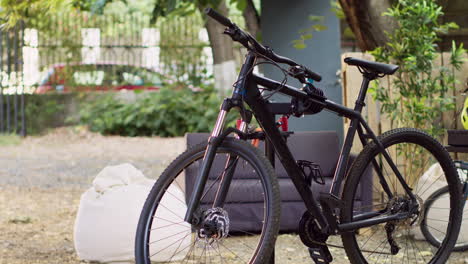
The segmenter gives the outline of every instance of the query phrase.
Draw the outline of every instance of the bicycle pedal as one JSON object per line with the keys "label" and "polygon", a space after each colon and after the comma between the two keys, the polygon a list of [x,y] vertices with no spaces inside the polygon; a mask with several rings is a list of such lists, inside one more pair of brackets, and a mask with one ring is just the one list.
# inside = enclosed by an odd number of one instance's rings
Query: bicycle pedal
{"label": "bicycle pedal", "polygon": [[333,260],[333,258],[327,246],[320,246],[313,248],[309,248],[309,253],[313,261],[317,264],[327,264],[332,262]]}

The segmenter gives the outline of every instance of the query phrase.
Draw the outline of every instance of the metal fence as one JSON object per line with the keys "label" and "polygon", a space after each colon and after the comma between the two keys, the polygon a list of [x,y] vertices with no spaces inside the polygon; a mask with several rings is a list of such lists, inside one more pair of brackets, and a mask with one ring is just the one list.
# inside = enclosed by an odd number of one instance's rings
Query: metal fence
{"label": "metal fence", "polygon": [[21,135],[26,135],[25,120],[25,102],[23,81],[22,74],[23,69],[22,54],[24,24],[20,23],[13,28],[6,30],[0,31],[0,133],[17,133]]}
{"label": "metal fence", "polygon": [[196,15],[185,17],[165,19],[161,19],[155,24],[150,24],[150,17],[138,15],[112,16],[92,16],[86,13],[73,13],[66,16],[60,16],[52,18],[49,23],[38,28],[26,28],[25,33],[25,47],[31,48],[33,53],[38,53],[29,57],[38,59],[27,61],[38,68],[31,67],[32,76],[37,76],[39,72],[45,71],[55,64],[60,63],[79,63],[86,64],[109,63],[145,67],[180,80],[187,80],[193,74],[202,72],[206,69],[206,65],[212,65],[211,51],[209,47],[208,36],[200,17]]}
{"label": "metal fence", "polygon": [[150,17],[138,15],[112,16],[93,16],[87,13],[76,12],[69,14],[52,17],[46,21],[31,21],[27,23],[20,23],[13,28],[0,30],[0,133],[15,133],[26,135],[26,122],[35,116],[28,116],[28,94],[35,93],[50,71],[57,65],[100,65],[104,64],[123,65],[147,69],[159,73],[170,81],[194,81],[212,78],[213,61],[207,33],[202,20],[198,15],[160,20],[155,24],[150,23]]}

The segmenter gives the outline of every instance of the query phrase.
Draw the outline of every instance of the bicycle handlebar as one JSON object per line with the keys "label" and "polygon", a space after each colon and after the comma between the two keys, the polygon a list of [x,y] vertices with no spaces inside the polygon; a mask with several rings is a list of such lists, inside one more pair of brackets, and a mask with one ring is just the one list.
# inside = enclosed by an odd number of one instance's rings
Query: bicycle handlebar
{"label": "bicycle handlebar", "polygon": [[[226,34],[230,35],[233,40],[238,42],[248,49],[252,49],[264,56],[278,63],[282,63],[287,64],[293,67],[299,66],[304,73],[304,77],[310,78],[316,81],[321,81],[322,77],[318,74],[312,71],[305,66],[297,63],[290,59],[286,57],[278,55],[270,48],[266,47],[261,44],[254,38],[250,34],[243,31],[228,18],[222,15],[211,8],[206,8],[205,11],[206,14],[224,26],[229,27],[225,31]],[[254,47],[249,46],[249,42],[252,46]],[[292,76],[296,78],[299,76]]]}
{"label": "bicycle handlebar", "polygon": [[234,25],[231,20],[217,12],[214,9],[210,8],[206,8],[205,11],[206,14],[214,19],[221,24],[227,27],[233,27]]}

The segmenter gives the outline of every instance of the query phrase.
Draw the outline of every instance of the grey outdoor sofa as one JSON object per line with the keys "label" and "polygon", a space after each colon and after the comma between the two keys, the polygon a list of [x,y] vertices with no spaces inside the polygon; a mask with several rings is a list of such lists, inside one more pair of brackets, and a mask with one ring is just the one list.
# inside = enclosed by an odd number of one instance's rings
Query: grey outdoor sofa
{"label": "grey outdoor sofa", "polygon": [[[338,159],[340,149],[338,135],[333,131],[321,131],[319,132],[296,132],[289,137],[287,141],[292,153],[296,160],[305,160],[312,161],[320,165],[325,181],[325,185],[321,185],[313,182],[311,187],[313,194],[317,197],[320,192],[328,192],[330,188]],[[276,157],[275,168],[279,181],[282,204],[280,232],[292,232],[297,231],[299,220],[304,212],[305,207],[299,195],[278,159]],[[262,204],[243,197],[253,197],[248,193],[256,191],[248,188],[249,184],[249,172],[236,172],[233,184],[242,184],[246,186],[245,191],[241,191],[237,196],[242,196],[245,202],[233,204],[229,210],[236,211],[230,217],[232,229],[243,230],[258,231],[259,226],[252,225],[252,221],[244,221],[243,213],[251,216],[253,212],[263,212],[261,208]],[[362,206],[369,205],[372,201],[372,174],[369,169],[363,179],[359,188],[358,203]],[[202,142],[206,141],[209,135],[208,133],[191,133],[186,135],[187,148]],[[186,170],[186,196],[191,194],[194,182],[198,172],[197,167],[192,167],[192,169]],[[224,166],[224,162],[214,162],[213,167]],[[265,148],[262,142],[259,147],[262,151]]]}

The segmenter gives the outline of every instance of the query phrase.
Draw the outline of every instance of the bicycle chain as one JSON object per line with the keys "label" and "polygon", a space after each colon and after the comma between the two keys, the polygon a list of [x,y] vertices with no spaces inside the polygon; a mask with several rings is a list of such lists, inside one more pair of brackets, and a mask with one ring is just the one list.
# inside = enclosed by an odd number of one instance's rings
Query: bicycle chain
{"label": "bicycle chain", "polygon": [[[313,240],[311,240],[315,243],[319,245],[331,247],[336,248],[345,249],[345,247],[343,246],[332,244],[325,243]],[[380,254],[393,255],[389,252],[379,252],[367,250],[359,250],[362,252],[369,253]]]}
{"label": "bicycle chain", "polygon": [[[300,238],[304,245],[309,247],[308,245],[314,244],[319,246],[323,246],[337,248],[344,249],[344,246],[334,244],[330,244],[322,241],[326,241],[328,238],[328,236],[324,237],[312,237],[318,233],[320,233],[315,226],[315,222],[310,214],[306,211],[301,218],[299,225]],[[378,252],[366,250],[361,250],[362,252],[369,253],[374,253],[385,254],[392,255],[388,252]],[[319,242],[317,239],[323,240]]]}

